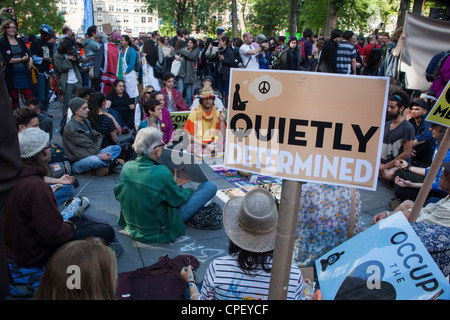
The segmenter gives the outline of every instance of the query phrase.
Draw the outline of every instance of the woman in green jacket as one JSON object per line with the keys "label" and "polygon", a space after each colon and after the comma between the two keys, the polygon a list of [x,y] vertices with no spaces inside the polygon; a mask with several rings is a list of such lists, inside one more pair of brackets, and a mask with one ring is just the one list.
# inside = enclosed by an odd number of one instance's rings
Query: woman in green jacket
{"label": "woman in green jacket", "polygon": [[163,145],[161,131],[153,127],[149,127],[139,130],[133,147],[137,154],[136,160],[128,162],[124,165],[120,175],[119,183],[115,186],[114,191],[116,198],[120,203],[121,210],[118,222],[129,234],[135,240],[146,243],[161,243],[173,241],[179,236],[184,234],[184,224],[210,200],[214,197],[217,191],[216,185],[208,181],[203,183],[195,191],[189,188],[183,189],[181,185],[188,182],[173,175],[167,166],[159,164],[158,160],[161,156]]}

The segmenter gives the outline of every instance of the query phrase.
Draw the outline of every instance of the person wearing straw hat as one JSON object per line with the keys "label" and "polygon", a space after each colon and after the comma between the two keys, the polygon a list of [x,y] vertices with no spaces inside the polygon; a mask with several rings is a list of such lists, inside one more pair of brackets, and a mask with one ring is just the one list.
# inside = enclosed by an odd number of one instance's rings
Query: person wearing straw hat
{"label": "person wearing straw hat", "polygon": [[190,135],[190,143],[203,149],[209,154],[214,155],[216,151],[220,151],[225,137],[225,115],[223,112],[219,112],[214,106],[215,96],[214,90],[209,85],[205,85],[200,93],[200,105],[195,109],[190,112],[184,128]]}
{"label": "person wearing straw hat", "polygon": [[[229,255],[215,259],[208,267],[202,285],[200,293],[198,292],[190,266],[181,271],[181,275],[188,284],[191,299],[210,300],[264,300],[268,298],[276,235],[278,216],[278,211],[275,198],[269,191],[259,188],[251,189],[244,197],[233,197],[225,205],[223,211],[223,224],[229,239]],[[312,289],[305,283],[300,269],[293,265],[291,267],[287,300],[309,300],[311,296],[308,292]]]}
{"label": "person wearing straw hat", "polygon": [[43,180],[48,171],[47,164],[51,157],[50,153],[49,134],[38,128],[29,128],[20,133],[18,137],[22,162],[22,170],[20,179],[11,192],[4,208],[5,218],[5,244],[7,256],[21,267],[41,267],[45,265],[56,250],[68,241],[87,238],[93,236],[102,238],[108,245],[113,239],[115,234],[113,229],[109,224],[95,223],[90,222],[80,215],[89,206],[89,200],[84,197],[80,199],[81,203],[75,200],[60,213],[51,187]]}

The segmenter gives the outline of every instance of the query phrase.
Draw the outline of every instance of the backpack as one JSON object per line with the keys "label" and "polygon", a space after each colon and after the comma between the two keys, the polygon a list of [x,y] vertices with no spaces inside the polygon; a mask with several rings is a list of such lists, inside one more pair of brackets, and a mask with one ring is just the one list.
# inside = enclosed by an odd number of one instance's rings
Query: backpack
{"label": "backpack", "polygon": [[444,61],[450,54],[450,50],[446,52],[444,51],[432,57],[426,69],[425,73],[426,79],[428,82],[432,82],[436,79],[438,74],[439,74],[441,68]]}
{"label": "backpack", "polygon": [[[138,74],[141,69],[141,63],[140,56],[139,52],[136,52],[136,58],[134,71],[135,70]],[[130,46],[127,50],[127,58],[129,55],[129,50],[132,49],[136,51],[134,48],[130,48]]]}
{"label": "backpack", "polygon": [[50,169],[54,178],[59,178],[65,174],[67,174],[71,175],[71,166],[68,158],[64,153],[63,148],[61,147],[57,144],[52,144],[50,152],[51,152],[51,159],[49,162],[48,166]]}
{"label": "backpack", "polygon": [[370,52],[369,58],[366,63],[367,66],[371,66],[379,64],[382,58],[382,50],[381,46],[377,45],[374,45]]}
{"label": "backpack", "polygon": [[235,47],[237,48],[233,48],[233,52],[234,60],[236,67],[242,66],[242,60],[239,52],[239,48]]}
{"label": "backpack", "polygon": [[12,283],[10,286],[10,291],[9,295],[16,298],[23,297],[29,297],[34,295],[40,282],[42,276],[44,271],[44,267],[21,267],[14,263],[9,261],[8,265],[11,277],[12,277]]}

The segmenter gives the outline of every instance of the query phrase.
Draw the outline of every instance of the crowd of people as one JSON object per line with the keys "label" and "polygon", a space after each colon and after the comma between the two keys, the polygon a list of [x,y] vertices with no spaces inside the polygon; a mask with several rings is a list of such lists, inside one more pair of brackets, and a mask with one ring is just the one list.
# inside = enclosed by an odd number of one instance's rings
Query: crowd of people
{"label": "crowd of people", "polygon": [[[135,40],[115,30],[110,34],[100,34],[96,26],[89,27],[84,41],[76,41],[69,26],[64,26],[62,36],[58,38],[50,25],[42,24],[38,37],[19,37],[12,11],[11,18],[2,22],[0,46],[4,75],[1,89],[9,93],[10,102],[2,102],[2,111],[13,110],[11,116],[1,120],[12,122],[16,143],[10,145],[9,157],[16,156],[3,174],[14,182],[1,197],[5,221],[5,252],[8,259],[22,267],[41,267],[45,271],[35,299],[115,299],[116,255],[120,254],[113,229],[109,224],[91,220],[83,213],[90,204],[87,197],[74,197],[77,180],[71,173],[104,176],[110,173],[121,174],[113,194],[120,204],[119,223],[133,239],[146,243],[171,242],[184,233],[184,225],[214,198],[217,188],[213,182],[204,182],[194,189],[185,186],[188,181],[158,162],[164,150],[182,144],[186,151],[213,157],[224,150],[225,113],[228,104],[230,68],[291,70],[373,76],[382,75],[397,79],[398,54],[407,35],[400,29],[390,34],[370,35],[365,39],[349,31],[333,30],[328,40],[312,34],[311,30],[304,30],[300,38],[270,37],[243,33],[242,38],[230,39],[223,28],[217,28],[216,38],[194,39],[188,30],[179,29],[175,38],[162,37],[157,30]],[[211,262],[199,292],[191,266],[181,269],[181,276],[187,281],[190,299],[267,299],[278,212],[272,193],[256,188],[244,197],[231,199],[223,208],[223,225],[230,239],[229,255]],[[393,212],[403,210],[408,215],[446,131],[446,127],[423,121],[440,93],[432,90],[410,94],[400,86],[392,86],[389,93],[388,110],[379,177],[393,183],[395,192],[391,205]],[[299,217],[289,288],[288,299],[311,299],[313,292],[310,281],[302,276],[299,267],[309,266],[324,253],[359,232],[360,195],[355,189],[310,183],[304,186]],[[419,217],[413,217],[417,233],[430,246],[442,246],[442,240],[430,237],[426,230],[437,228],[440,233],[448,236],[450,224],[448,207],[450,156],[449,151]],[[59,266],[74,264],[90,270],[91,277],[82,281],[92,281],[91,292],[66,290]],[[62,123],[55,131],[48,111],[52,90],[61,98]],[[175,134],[170,112],[189,111],[183,135]],[[435,258],[444,275],[450,274],[448,247]],[[329,230],[321,229],[326,244],[310,226],[317,227],[323,217],[332,221]],[[243,284],[227,291],[237,273],[243,275]],[[52,144],[53,131],[61,133],[63,146]],[[374,217],[374,224],[392,213],[384,211]],[[248,279],[259,284],[254,291],[249,291]],[[331,205],[337,198],[342,203],[338,207]],[[20,94],[25,102],[20,107]],[[323,199],[320,205],[313,199]]]}

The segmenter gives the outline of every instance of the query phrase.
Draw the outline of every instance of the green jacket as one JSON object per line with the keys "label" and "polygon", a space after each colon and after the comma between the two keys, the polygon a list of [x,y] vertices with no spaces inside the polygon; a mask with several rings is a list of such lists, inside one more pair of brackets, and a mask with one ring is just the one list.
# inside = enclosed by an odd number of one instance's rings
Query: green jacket
{"label": "green jacket", "polygon": [[138,156],[135,161],[128,162],[124,165],[120,175],[119,182],[114,188],[115,197],[120,203],[121,212],[117,223],[121,226],[128,232],[131,238],[144,243],[163,243],[173,241],[179,236],[183,235],[185,231],[183,222],[180,214],[177,209],[187,201],[193,192],[193,189],[184,189],[178,186],[170,170],[164,165],[159,164],[158,162],[147,156]]}

